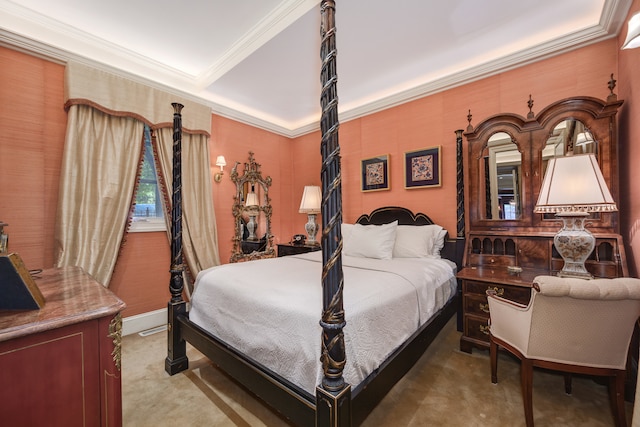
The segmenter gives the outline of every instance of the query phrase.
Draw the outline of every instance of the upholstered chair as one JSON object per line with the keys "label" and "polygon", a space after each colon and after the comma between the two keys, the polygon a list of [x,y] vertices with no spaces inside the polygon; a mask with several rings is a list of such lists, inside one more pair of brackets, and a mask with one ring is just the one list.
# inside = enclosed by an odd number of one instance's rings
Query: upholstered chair
{"label": "upholstered chair", "polygon": [[494,290],[487,290],[490,315],[490,358],[492,383],[497,383],[497,351],[500,346],[521,360],[521,386],[523,397],[526,426],[533,426],[532,385],[533,366],[565,372],[565,390],[571,392],[571,373],[575,373],[609,377],[609,399],[616,426],[626,426],[624,406],[624,384],[628,349],[636,321],[640,315],[640,279],[628,278],[586,280],[551,276],[538,276],[534,281],[529,304],[525,306],[499,297]]}

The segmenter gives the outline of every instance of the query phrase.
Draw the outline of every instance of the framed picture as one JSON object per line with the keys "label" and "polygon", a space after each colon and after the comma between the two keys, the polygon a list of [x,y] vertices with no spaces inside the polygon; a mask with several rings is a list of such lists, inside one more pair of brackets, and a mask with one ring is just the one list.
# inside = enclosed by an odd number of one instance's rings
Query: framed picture
{"label": "framed picture", "polygon": [[405,175],[405,188],[410,189],[428,187],[438,187],[442,185],[441,178],[441,146],[433,147],[405,153],[404,165]]}
{"label": "framed picture", "polygon": [[361,191],[366,192],[371,191],[390,190],[389,176],[389,154],[379,156],[367,159],[361,160]]}

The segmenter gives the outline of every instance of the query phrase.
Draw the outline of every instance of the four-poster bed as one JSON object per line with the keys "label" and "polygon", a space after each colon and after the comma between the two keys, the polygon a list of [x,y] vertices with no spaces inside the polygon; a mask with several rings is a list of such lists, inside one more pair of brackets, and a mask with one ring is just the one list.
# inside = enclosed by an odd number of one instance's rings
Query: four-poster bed
{"label": "four-poster bed", "polygon": [[[321,5],[322,109],[321,127],[322,179],[322,252],[283,258],[251,261],[249,266],[238,264],[221,266],[199,274],[193,296],[191,313],[187,313],[187,304],[183,299],[183,265],[181,245],[181,105],[174,104],[174,146],[170,302],[168,306],[168,353],[165,363],[165,370],[172,375],[188,368],[186,342],[190,343],[220,368],[296,425],[358,425],[396,382],[411,368],[458,308],[454,261],[459,260],[460,239],[464,239],[464,230],[458,226],[458,241],[445,239],[440,255],[451,262],[440,259],[423,259],[414,276],[425,276],[423,263],[430,263],[429,269],[448,272],[437,280],[425,279],[429,286],[418,283],[408,285],[409,299],[418,300],[413,329],[402,331],[402,339],[390,348],[381,350],[378,358],[358,376],[352,376],[350,364],[360,361],[347,359],[348,347],[359,333],[357,317],[363,315],[368,323],[385,323],[384,318],[400,318],[405,309],[397,305],[387,309],[373,306],[364,314],[352,308],[357,301],[343,301],[345,277],[347,281],[347,296],[355,288],[375,288],[373,276],[387,274],[383,282],[394,289],[389,298],[395,300],[396,284],[391,285],[390,277],[404,275],[397,270],[370,272],[353,257],[343,256],[343,231],[341,204],[341,183],[338,132],[336,60],[334,16],[335,1],[323,1]],[[310,357],[321,364],[319,380],[301,385],[302,381],[281,372],[279,367],[261,359],[263,352],[258,349],[249,354],[241,350],[243,343],[230,343],[236,331],[229,332],[224,340],[206,329],[218,329],[207,324],[209,311],[198,299],[210,282],[214,286],[238,269],[274,265],[283,262],[309,267],[315,277],[310,286],[322,296],[322,305],[313,314],[321,318],[311,321],[321,336],[321,347]],[[404,208],[386,207],[360,217],[356,223],[366,226],[380,225],[393,226],[428,226],[434,222],[424,214],[415,214]],[[274,299],[287,299],[281,292],[294,287],[295,282],[290,276],[272,278],[281,287],[271,292]],[[391,341],[388,335],[374,335],[368,339],[377,347],[383,341]],[[223,289],[213,289],[210,299],[222,298]],[[267,320],[263,326],[283,327],[278,320]],[[365,316],[380,312],[381,318],[372,322]],[[408,277],[402,277],[397,287],[407,286]],[[318,335],[305,337],[317,346]],[[394,264],[393,259],[382,259],[377,264]],[[355,279],[356,270],[368,278]],[[415,296],[422,293],[431,297],[421,300]],[[350,335],[345,339],[344,327],[350,327]],[[345,378],[357,378],[357,383],[350,384]],[[213,325],[224,322],[224,313],[221,320],[212,320]],[[401,262],[408,266],[411,258],[404,258]],[[236,319],[237,324],[244,324],[244,319]],[[464,223],[464,218],[459,215],[457,221]],[[298,359],[287,361],[295,365]],[[221,267],[229,269],[220,274]],[[282,286],[287,279],[288,288]]]}

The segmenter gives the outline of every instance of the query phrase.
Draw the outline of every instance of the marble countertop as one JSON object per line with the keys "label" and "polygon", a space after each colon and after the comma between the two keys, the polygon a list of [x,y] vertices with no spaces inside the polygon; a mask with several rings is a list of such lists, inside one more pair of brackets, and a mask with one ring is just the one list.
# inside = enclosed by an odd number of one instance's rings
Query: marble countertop
{"label": "marble countertop", "polygon": [[65,267],[45,270],[41,273],[34,276],[35,282],[45,298],[45,305],[39,310],[24,310],[18,311],[0,310],[0,342],[24,336],[107,316],[112,316],[121,311],[125,308],[125,303],[109,290],[101,285],[79,267]]}

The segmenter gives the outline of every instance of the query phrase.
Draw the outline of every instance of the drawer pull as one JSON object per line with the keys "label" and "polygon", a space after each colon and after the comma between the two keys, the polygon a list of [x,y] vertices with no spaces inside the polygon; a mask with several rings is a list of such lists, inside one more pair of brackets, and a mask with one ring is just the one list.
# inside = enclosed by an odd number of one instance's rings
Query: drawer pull
{"label": "drawer pull", "polygon": [[486,334],[484,335],[489,335],[490,333],[490,326],[488,325],[480,325],[479,328],[481,333]]}
{"label": "drawer pull", "polygon": [[495,291],[497,296],[502,297],[504,294],[504,288],[493,287],[488,287],[487,290],[491,290]]}
{"label": "drawer pull", "polygon": [[481,303],[479,305],[479,309],[485,313],[489,313],[489,304]]}

